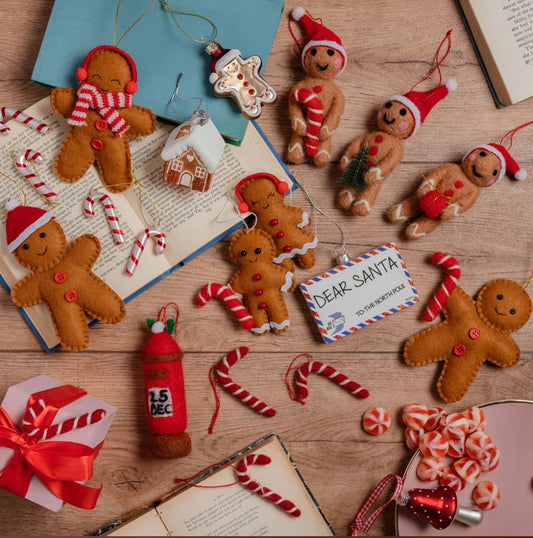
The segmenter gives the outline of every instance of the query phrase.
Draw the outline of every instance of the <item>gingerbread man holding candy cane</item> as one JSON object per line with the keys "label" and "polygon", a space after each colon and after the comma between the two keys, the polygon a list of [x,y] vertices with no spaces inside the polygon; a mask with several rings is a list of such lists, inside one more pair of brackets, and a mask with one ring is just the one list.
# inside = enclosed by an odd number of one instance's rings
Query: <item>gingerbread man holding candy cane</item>
{"label": "gingerbread man holding candy cane", "polygon": [[347,55],[339,37],[323,25],[311,18],[304,8],[298,7],[291,12],[292,18],[302,23],[306,31],[308,40],[301,53],[302,65],[308,77],[293,86],[289,96],[289,114],[293,131],[289,145],[287,158],[291,163],[298,164],[302,163],[307,155],[312,158],[315,165],[325,167],[331,160],[331,134],[338,126],[345,107],[344,94],[332,79],[344,71],[347,61]]}
{"label": "gingerbread man holding candy cane", "polygon": [[129,142],[129,138],[145,136],[154,132],[156,125],[155,115],[148,109],[132,105],[132,95],[137,89],[135,64],[129,55],[117,47],[101,46],[90,51],[86,58],[82,67],[78,69],[76,75],[81,81],[76,91],[70,88],[55,88],[51,95],[51,105],[54,111],[61,116],[68,119],[71,128],[53,164],[54,171],[59,178],[68,183],[76,182],[85,174],[92,163],[96,161],[103,181],[110,192],[121,192],[128,189],[133,180]]}

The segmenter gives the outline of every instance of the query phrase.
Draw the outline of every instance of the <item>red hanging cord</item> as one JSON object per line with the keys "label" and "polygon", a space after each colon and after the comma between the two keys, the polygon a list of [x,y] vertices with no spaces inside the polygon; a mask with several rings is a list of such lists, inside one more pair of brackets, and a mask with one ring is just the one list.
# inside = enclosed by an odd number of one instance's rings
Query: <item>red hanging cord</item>
{"label": "red hanging cord", "polygon": [[294,366],[294,364],[299,358],[304,357],[309,357],[309,362],[313,361],[313,357],[307,353],[302,353],[294,358],[291,362],[286,372],[285,377],[285,382],[287,386],[291,400],[300,402],[305,405],[306,401],[303,400],[298,397],[295,392],[292,388],[290,382],[289,376],[291,371],[298,369],[301,366]]}
{"label": "red hanging cord", "polygon": [[500,140],[500,145],[503,145],[503,142],[506,137],[510,135],[508,150],[512,148],[513,138],[516,133],[517,132],[523,128],[524,128],[529,125],[533,124],[533,121],[529,121],[516,127],[504,134]]}
{"label": "red hanging cord", "polygon": [[183,482],[190,486],[201,488],[210,489],[228,487],[239,484],[238,480],[232,483],[220,485],[214,485],[212,486],[196,484],[192,482],[195,478],[207,471],[218,466],[226,466],[231,468],[237,471],[237,468],[233,465],[228,463],[220,462],[211,465],[201,470],[195,474],[190,477],[184,478],[175,478],[174,481],[177,482]]}
{"label": "red hanging cord", "polygon": [[213,374],[214,370],[218,367],[215,365],[210,368],[209,373],[209,379],[214,392],[216,404],[216,409],[212,417],[209,429],[209,434],[213,434],[215,424],[219,414],[220,406],[220,401],[216,387],[217,382],[217,378]]}
{"label": "red hanging cord", "polygon": [[[439,75],[439,81],[438,86],[440,86],[442,82],[442,76],[440,66],[444,61],[447,57],[450,51],[451,47],[451,36],[452,28],[446,34],[444,38],[438,48],[435,57],[435,61],[436,65],[427,75],[412,86],[410,91],[413,91],[415,87],[421,83],[426,80],[437,70]],[[442,47],[446,41],[448,46],[446,51],[443,57],[439,60],[439,55]]]}
{"label": "red hanging cord", "polygon": [[161,308],[158,315],[158,321],[162,321],[165,325],[166,328],[167,316],[167,308],[170,306],[174,306],[176,309],[175,327],[177,326],[177,322],[179,317],[179,309],[178,305],[174,302],[170,302],[165,305],[166,306],[161,307]]}

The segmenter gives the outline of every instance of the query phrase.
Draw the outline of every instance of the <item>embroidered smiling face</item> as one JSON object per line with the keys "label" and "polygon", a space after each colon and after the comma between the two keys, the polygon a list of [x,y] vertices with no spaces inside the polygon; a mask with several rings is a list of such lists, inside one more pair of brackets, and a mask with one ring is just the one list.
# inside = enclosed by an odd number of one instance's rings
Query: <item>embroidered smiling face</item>
{"label": "embroidered smiling face", "polygon": [[23,267],[38,272],[47,270],[56,265],[65,254],[67,243],[66,237],[62,228],[55,220],[50,220],[33,233],[21,244],[13,252],[14,256]]}
{"label": "embroidered smiling face", "polygon": [[271,263],[275,255],[275,246],[273,241],[267,233],[258,229],[253,229],[249,230],[242,230],[234,236],[230,244],[229,249],[230,255],[233,260],[242,270],[247,271],[257,272],[258,268],[266,263]]}
{"label": "embroidered smiling face", "polygon": [[378,112],[378,126],[379,130],[387,133],[397,138],[402,139],[408,138],[413,131],[415,124],[415,120],[413,115],[409,109],[402,103],[398,101],[390,100],[383,104]]}
{"label": "embroidered smiling face", "polygon": [[522,285],[510,280],[504,279],[497,279],[487,283],[482,289],[478,295],[476,306],[478,313],[482,319],[503,333],[510,333],[518,330],[529,320],[532,310],[532,303],[529,295]]}
{"label": "embroidered smiling face", "polygon": [[248,205],[250,211],[254,213],[268,214],[276,212],[278,207],[283,204],[284,195],[278,192],[275,184],[270,179],[264,178],[256,178],[241,185],[240,192],[243,198]]}
{"label": "embroidered smiling face", "polygon": [[496,155],[482,148],[478,148],[471,151],[463,160],[462,167],[465,174],[471,182],[480,187],[487,187],[495,183],[499,179],[501,172],[501,161]]}
{"label": "embroidered smiling face", "polygon": [[87,82],[93,84],[98,87],[101,92],[110,93],[126,92],[126,84],[132,80],[132,72],[129,64],[125,57],[117,52],[106,50],[102,50],[95,53],[90,60],[87,67]]}
{"label": "embroidered smiling face", "polygon": [[336,77],[342,69],[344,60],[340,52],[333,48],[322,46],[316,46],[309,49],[305,54],[303,61],[303,65],[305,70],[310,76],[326,80],[330,80]]}

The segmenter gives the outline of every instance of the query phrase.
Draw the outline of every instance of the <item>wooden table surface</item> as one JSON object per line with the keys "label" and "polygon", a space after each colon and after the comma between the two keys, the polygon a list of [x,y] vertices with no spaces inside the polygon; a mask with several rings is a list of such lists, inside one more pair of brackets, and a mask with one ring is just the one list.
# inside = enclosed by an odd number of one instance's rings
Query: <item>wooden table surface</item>
{"label": "wooden table surface", "polygon": [[[520,363],[507,370],[484,364],[463,400],[449,405],[440,400],[434,386],[442,365],[415,368],[405,365],[401,354],[406,338],[427,327],[420,315],[443,275],[429,260],[433,252],[442,250],[458,257],[462,268],[461,286],[473,296],[489,280],[502,276],[524,284],[533,268],[533,207],[532,202],[533,160],[530,153],[533,131],[525,129],[516,136],[511,154],[532,176],[522,183],[506,177],[499,184],[482,192],[475,207],[416,243],[404,237],[404,226],[390,224],[384,217],[386,209],[413,191],[421,176],[444,162],[457,162],[477,143],[498,142],[504,132],[533,118],[532,100],[504,109],[496,108],[455,4],[452,0],[429,2],[422,0],[385,1],[309,0],[305,7],[341,37],[349,58],[345,73],[337,80],[347,100],[340,127],[333,135],[333,163],[321,169],[307,164],[289,167],[305,185],[315,202],[344,229],[353,258],[391,241],[397,243],[420,294],[422,302],[333,344],[323,343],[300,292],[286,297],[292,323],[288,333],[256,337],[241,330],[222,307],[214,306],[199,313],[191,298],[208,281],[226,282],[234,270],[227,254],[227,241],[218,244],[128,304],[126,318],[117,326],[99,324],[91,330],[91,345],[85,352],[45,353],[4,290],[0,295],[0,360],[4,365],[0,382],[0,396],[12,385],[42,372],[78,386],[120,409],[95,465],[95,475],[104,487],[96,509],[86,512],[66,505],[58,515],[5,491],[0,491],[0,533],[13,535],[86,534],[118,516],[173,489],[173,477],[189,476],[272,431],[280,435],[337,533],[346,534],[357,510],[376,483],[387,473],[402,473],[411,456],[403,441],[401,410],[406,403],[418,402],[453,412],[491,400],[533,397],[533,321],[514,335],[522,351]],[[378,105],[390,95],[404,93],[431,68],[437,46],[449,28],[453,28],[453,48],[442,66],[443,78],[456,77],[459,88],[435,107],[417,134],[405,142],[405,158],[385,184],[373,210],[368,217],[351,217],[337,206],[339,160],[345,147],[357,136],[374,128]],[[150,457],[139,354],[147,335],[143,322],[171,298],[182,310],[175,336],[185,353],[184,363],[192,454],[183,460],[159,461]],[[34,0],[22,8],[18,0],[3,0],[0,5],[3,38],[0,56],[0,105],[24,109],[50,92],[29,80],[52,6],[52,0]],[[276,107],[265,110],[258,123],[281,156],[285,156],[290,133],[287,111],[289,88],[303,75],[286,22],[297,1],[287,0],[265,75],[280,94]],[[239,373],[240,381],[278,410],[277,416],[266,420],[226,396],[214,435],[207,432],[215,404],[207,370],[238,345],[250,346],[250,361]],[[304,352],[339,369],[371,390],[367,401],[357,400],[325,379],[316,377],[306,406],[290,401],[283,378],[291,359]],[[385,407],[392,416],[390,431],[374,438],[363,431],[360,420],[365,410],[374,406]],[[316,267],[296,272],[299,283],[336,265],[329,250],[318,247]],[[319,216],[318,236],[331,247],[340,241],[337,227]],[[394,534],[394,511],[390,506],[378,520],[369,534]],[[293,197],[293,204],[313,211],[300,189]],[[419,89],[433,87],[433,79]]]}

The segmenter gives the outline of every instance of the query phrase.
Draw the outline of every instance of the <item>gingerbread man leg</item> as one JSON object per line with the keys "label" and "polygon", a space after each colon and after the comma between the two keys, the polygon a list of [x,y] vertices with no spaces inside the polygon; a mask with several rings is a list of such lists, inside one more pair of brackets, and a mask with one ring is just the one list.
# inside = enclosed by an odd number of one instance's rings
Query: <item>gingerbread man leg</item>
{"label": "gingerbread man leg", "polygon": [[133,181],[133,177],[131,167],[131,159],[128,139],[123,136],[105,140],[104,146],[100,149],[95,151],[95,157],[104,183],[110,192],[118,193],[127,190]]}
{"label": "gingerbread man leg", "polygon": [[451,354],[444,364],[442,371],[437,384],[439,394],[444,401],[454,402],[460,400],[466,393],[476,376],[485,359],[484,353],[479,348],[477,354],[474,350],[468,351],[464,356],[456,356]]}
{"label": "gingerbread man leg", "polygon": [[325,166],[330,163],[331,155],[331,149],[332,145],[331,136],[320,141],[318,147],[316,156],[313,159],[314,164],[317,166]]}
{"label": "gingerbread man leg", "polygon": [[268,316],[266,309],[261,309],[257,304],[253,304],[248,307],[249,311],[253,318],[254,322],[254,327],[250,330],[254,334],[259,335],[269,333],[270,327]]}
{"label": "gingerbread man leg", "polygon": [[355,199],[351,208],[352,214],[360,216],[364,216],[368,215],[376,200],[378,195],[381,188],[381,183],[375,183],[368,186],[366,190],[362,192],[357,192]]}
{"label": "gingerbread man leg", "polygon": [[104,282],[93,274],[87,278],[86,284],[78,293],[78,302],[83,309],[92,317],[96,318],[104,323],[113,324],[117,323],[125,316],[125,309],[124,304],[118,295]]}
{"label": "gingerbread man leg", "polygon": [[95,159],[94,151],[90,145],[90,139],[79,132],[80,127],[71,127],[71,128],[56,157],[53,164],[54,171],[59,178],[68,183],[73,183],[79,180],[87,171]]}
{"label": "gingerbread man leg", "polygon": [[294,164],[300,164],[304,161],[305,157],[304,148],[304,137],[294,131],[292,134],[288,149],[287,160]]}
{"label": "gingerbread man leg", "polygon": [[283,296],[279,293],[275,298],[270,300],[267,309],[268,316],[270,320],[270,326],[274,332],[280,333],[288,330],[290,324],[288,311],[285,304]]}
{"label": "gingerbread man leg", "polygon": [[309,249],[308,251],[303,254],[295,256],[300,267],[304,268],[304,269],[313,267],[315,265],[316,261],[316,257],[314,251],[315,250]]}
{"label": "gingerbread man leg", "polygon": [[419,198],[416,194],[410,197],[405,199],[401,202],[393,206],[388,210],[387,215],[390,222],[394,223],[403,222],[414,217],[419,214]]}
{"label": "gingerbread man leg", "polygon": [[61,300],[51,305],[47,304],[50,312],[57,336],[64,348],[73,351],[78,351],[87,348],[89,344],[89,330],[86,317],[83,308],[78,304],[74,302],[70,303]]}
{"label": "gingerbread man leg", "polygon": [[443,222],[439,219],[432,218],[426,215],[422,215],[409,225],[406,230],[406,235],[408,239],[413,240],[417,240],[423,237],[431,232],[437,228],[437,227]]}

